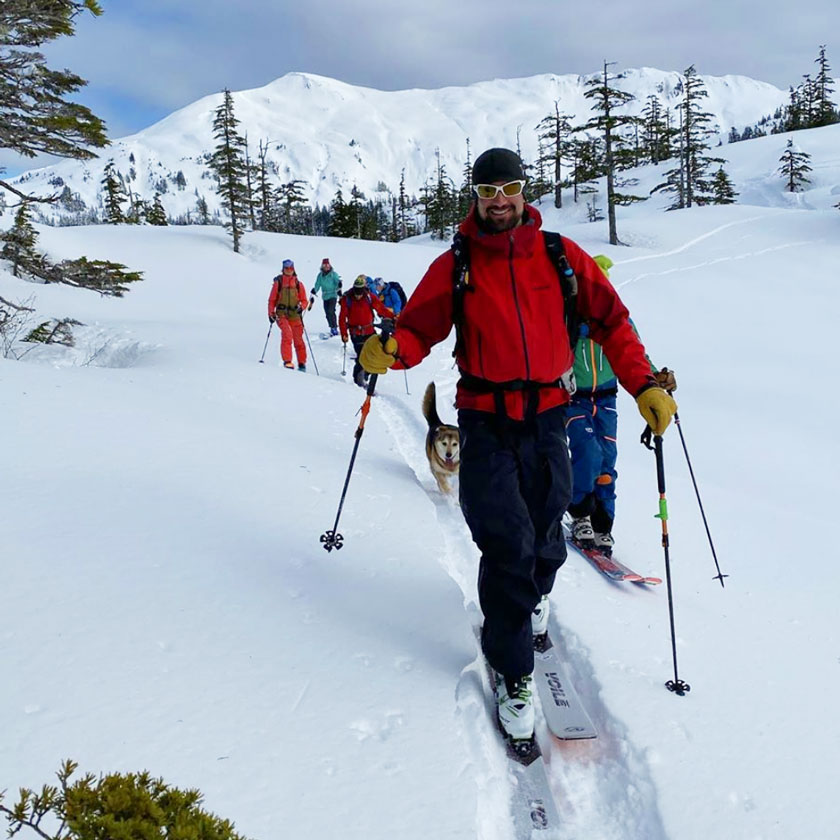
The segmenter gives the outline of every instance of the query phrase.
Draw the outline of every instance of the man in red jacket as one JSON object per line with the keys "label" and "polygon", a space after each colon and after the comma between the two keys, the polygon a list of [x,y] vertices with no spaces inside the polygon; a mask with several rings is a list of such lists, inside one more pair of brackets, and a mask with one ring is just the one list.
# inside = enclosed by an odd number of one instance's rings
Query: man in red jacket
{"label": "man in red jacket", "polygon": [[[369,373],[385,373],[390,366],[413,367],[458,324],[459,333],[455,354],[461,375],[456,400],[461,438],[460,497],[462,511],[481,554],[478,588],[483,615],[482,648],[495,673],[500,721],[513,741],[533,738],[533,636],[547,632],[548,594],[567,554],[561,521],[571,497],[571,471],[562,406],[568,402],[574,356],[565,321],[563,288],[540,231],[541,214],[522,197],[525,178],[520,158],[510,150],[494,148],[477,157],[472,171],[476,203],[459,229],[469,249],[469,270],[464,279],[465,291],[455,294],[455,257],[452,249],[433,262],[403,311],[393,336],[383,346],[377,337],[367,340],[359,359]],[[622,385],[636,398],[641,412],[656,434],[663,434],[677,407],[672,398],[656,384],[642,344],[629,323],[629,313],[597,263],[572,241],[562,238],[563,250],[578,283],[576,314],[589,325],[589,334],[602,346]]]}
{"label": "man in red jacket", "polygon": [[351,289],[341,297],[339,317],[339,327],[342,340],[345,344],[351,337],[356,356],[353,372],[354,382],[361,387],[365,387],[367,375],[359,362],[358,355],[366,340],[375,333],[374,322],[374,311],[385,319],[394,319],[394,312],[384,305],[381,300],[368,290],[365,275],[358,275]]}

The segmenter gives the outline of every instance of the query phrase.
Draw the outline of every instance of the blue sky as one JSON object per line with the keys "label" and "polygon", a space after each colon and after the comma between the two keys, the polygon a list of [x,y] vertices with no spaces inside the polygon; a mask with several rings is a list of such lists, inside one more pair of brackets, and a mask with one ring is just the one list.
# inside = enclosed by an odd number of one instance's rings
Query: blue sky
{"label": "blue sky", "polygon": [[[201,97],[228,87],[235,90],[259,87],[291,71],[305,71],[333,77],[349,83],[387,89],[437,87],[550,72],[587,74],[596,71],[606,58],[621,68],[651,66],[666,70],[682,70],[693,63],[701,74],[749,76],[787,88],[813,69],[819,45],[840,29],[840,4],[834,0],[813,0],[799,17],[778,0],[707,0],[694,12],[666,0],[611,0],[571,4],[557,0],[423,0],[422,4],[384,3],[380,0],[236,0],[100,0],[105,13],[98,19],[86,14],[78,20],[77,36],[56,41],[46,49],[51,65],[69,68],[90,82],[78,98],[106,121],[111,138],[133,133]],[[0,153],[0,163],[11,174],[34,165]]]}

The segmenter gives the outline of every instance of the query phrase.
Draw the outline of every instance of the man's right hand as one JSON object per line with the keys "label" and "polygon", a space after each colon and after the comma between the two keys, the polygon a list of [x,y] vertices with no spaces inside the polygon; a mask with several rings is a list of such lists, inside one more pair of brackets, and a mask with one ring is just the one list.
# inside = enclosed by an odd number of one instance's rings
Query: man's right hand
{"label": "man's right hand", "polygon": [[348,342],[349,338],[348,336],[342,335],[341,338],[342,338],[342,342],[346,344]]}
{"label": "man's right hand", "polygon": [[674,372],[667,367],[664,367],[653,375],[654,377],[661,388],[670,394],[674,392],[677,388],[677,385]]}
{"label": "man's right hand", "polygon": [[273,314],[269,314],[268,317],[269,320],[271,324],[275,323],[275,317]]}

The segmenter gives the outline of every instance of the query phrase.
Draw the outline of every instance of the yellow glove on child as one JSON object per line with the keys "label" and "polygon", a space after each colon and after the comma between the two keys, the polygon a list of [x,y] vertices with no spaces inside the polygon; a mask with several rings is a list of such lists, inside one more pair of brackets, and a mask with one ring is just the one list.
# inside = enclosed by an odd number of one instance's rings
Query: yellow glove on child
{"label": "yellow glove on child", "polygon": [[654,435],[661,436],[667,428],[678,408],[673,398],[664,390],[658,387],[651,387],[641,393],[636,399],[639,411],[650,427]]}
{"label": "yellow glove on child", "polygon": [[378,335],[372,335],[364,344],[359,355],[359,363],[369,374],[385,374],[396,361],[398,346],[394,338],[388,338],[384,345]]}

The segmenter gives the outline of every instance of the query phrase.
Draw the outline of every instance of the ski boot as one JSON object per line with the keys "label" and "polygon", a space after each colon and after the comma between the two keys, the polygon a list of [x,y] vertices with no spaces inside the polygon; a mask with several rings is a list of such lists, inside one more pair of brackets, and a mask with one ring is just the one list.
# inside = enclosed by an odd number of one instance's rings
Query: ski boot
{"label": "ski boot", "polygon": [[495,687],[498,721],[512,751],[519,755],[527,755],[534,747],[534,729],[535,717],[533,691],[533,678],[531,674],[512,679],[496,673],[495,678]]}
{"label": "ski boot", "polygon": [[571,529],[572,539],[580,546],[585,549],[591,549],[595,547],[595,533],[592,527],[589,515],[573,519]]}
{"label": "ski boot", "polygon": [[614,540],[610,532],[602,533],[594,532],[594,545],[596,549],[607,557],[611,557],[612,555],[614,544]]}
{"label": "ski boot", "polygon": [[549,608],[550,609],[548,596],[543,594],[537,606],[531,615],[531,623],[534,647],[537,650],[544,650],[547,642],[548,636],[547,630],[548,628]]}

